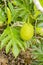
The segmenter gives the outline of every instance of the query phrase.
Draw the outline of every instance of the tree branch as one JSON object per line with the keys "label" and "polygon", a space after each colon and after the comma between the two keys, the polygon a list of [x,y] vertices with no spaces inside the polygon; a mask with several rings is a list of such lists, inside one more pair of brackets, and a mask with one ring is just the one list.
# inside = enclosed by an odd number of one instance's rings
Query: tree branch
{"label": "tree branch", "polygon": [[33,1],[39,11],[40,10],[43,14],[43,8],[40,3],[39,0],[33,0]]}
{"label": "tree branch", "polygon": [[16,23],[15,21],[13,25],[11,24],[12,27],[16,27],[17,26],[22,27],[22,25],[26,22],[20,22],[22,21],[19,22],[18,20]]}

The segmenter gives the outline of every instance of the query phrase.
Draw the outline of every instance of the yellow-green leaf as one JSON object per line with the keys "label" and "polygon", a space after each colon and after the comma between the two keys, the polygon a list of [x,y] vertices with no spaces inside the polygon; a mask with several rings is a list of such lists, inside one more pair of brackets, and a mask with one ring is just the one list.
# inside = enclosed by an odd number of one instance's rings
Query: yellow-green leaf
{"label": "yellow-green leaf", "polygon": [[7,12],[8,24],[12,23],[11,22],[11,17],[12,19],[11,15],[11,12],[9,8],[7,6]]}

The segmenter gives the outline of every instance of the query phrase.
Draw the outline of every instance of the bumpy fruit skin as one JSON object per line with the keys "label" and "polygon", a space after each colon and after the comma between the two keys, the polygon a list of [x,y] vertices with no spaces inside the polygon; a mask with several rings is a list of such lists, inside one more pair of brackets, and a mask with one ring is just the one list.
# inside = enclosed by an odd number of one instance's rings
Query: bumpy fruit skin
{"label": "bumpy fruit skin", "polygon": [[37,27],[36,29],[36,33],[42,36],[43,36],[43,28],[41,27]]}
{"label": "bumpy fruit skin", "polygon": [[31,24],[30,22],[29,24],[25,23],[22,27],[20,33],[22,39],[25,40],[29,40],[33,37],[34,33],[34,29],[32,25]]}

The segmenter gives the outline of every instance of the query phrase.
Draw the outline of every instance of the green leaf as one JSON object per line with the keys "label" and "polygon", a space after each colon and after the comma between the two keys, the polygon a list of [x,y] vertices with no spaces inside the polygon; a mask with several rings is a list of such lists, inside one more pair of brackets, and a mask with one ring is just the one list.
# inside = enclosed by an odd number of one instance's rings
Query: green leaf
{"label": "green leaf", "polygon": [[19,49],[15,42],[14,41],[13,49],[12,47],[12,52],[15,57],[16,58],[20,52],[20,47]]}
{"label": "green leaf", "polygon": [[22,50],[25,51],[25,50],[23,46],[20,42],[21,41],[16,40],[17,43]]}
{"label": "green leaf", "polygon": [[43,14],[39,14],[41,15],[36,19],[40,20],[43,20]]}
{"label": "green leaf", "polygon": [[11,11],[12,19],[13,20],[15,15],[15,11],[16,12],[12,4],[13,3],[8,2],[8,5]]}
{"label": "green leaf", "polygon": [[37,27],[39,27],[43,28],[43,22],[41,22],[37,24]]}
{"label": "green leaf", "polygon": [[10,38],[10,36],[8,36],[2,40],[1,43],[1,50],[5,45],[6,47],[6,42],[7,44]]}
{"label": "green leaf", "polygon": [[14,9],[14,8],[12,4],[13,3],[8,2],[8,5],[12,13],[13,16],[15,12]]}
{"label": "green leaf", "polygon": [[13,3],[8,2],[8,5],[12,13],[12,19],[13,21],[17,21],[17,18],[20,17],[24,19],[26,17],[27,19],[26,15],[27,17],[27,13],[29,17],[29,4],[28,6],[29,2],[28,0],[27,1],[25,0],[14,0],[14,3],[16,3],[16,8],[11,4]]}
{"label": "green leaf", "polygon": [[22,49],[24,52],[27,47],[28,46],[24,46],[26,45],[26,42],[24,43],[25,42],[20,39],[20,31],[15,28],[13,28],[9,26],[5,29],[5,30],[0,37],[1,44],[1,48],[4,48],[2,47],[6,46],[6,53],[8,53],[12,47],[12,51],[15,57],[16,58]]}
{"label": "green leaf", "polygon": [[5,22],[6,21],[6,17],[4,12],[0,7],[0,22]]}
{"label": "green leaf", "polygon": [[12,20],[11,12],[9,8],[7,6],[7,12],[8,24],[10,24]]}
{"label": "green leaf", "polygon": [[42,7],[43,7],[43,0],[39,0]]}
{"label": "green leaf", "polygon": [[43,54],[39,54],[38,57],[38,59],[39,61],[43,61]]}
{"label": "green leaf", "polygon": [[30,0],[30,5],[33,1],[34,0]]}
{"label": "green leaf", "polygon": [[10,40],[7,45],[6,48],[6,54],[10,51],[12,44],[12,40]]}
{"label": "green leaf", "polygon": [[9,32],[9,30],[8,26],[4,31],[2,35],[1,33],[0,40],[0,41],[6,37],[8,33],[9,34],[8,30]]}

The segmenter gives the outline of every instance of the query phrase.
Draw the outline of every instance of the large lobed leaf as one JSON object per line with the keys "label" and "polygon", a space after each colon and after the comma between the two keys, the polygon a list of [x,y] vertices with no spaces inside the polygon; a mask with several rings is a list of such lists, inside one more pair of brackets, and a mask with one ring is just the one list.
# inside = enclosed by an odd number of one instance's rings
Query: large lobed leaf
{"label": "large lobed leaf", "polygon": [[13,28],[12,29],[9,25],[4,31],[0,37],[1,45],[1,49],[4,47],[6,47],[6,52],[7,54],[10,50],[11,49],[13,54],[15,57],[16,58],[22,49],[24,52],[27,47],[26,42],[25,42],[20,39],[19,31],[17,29]]}

